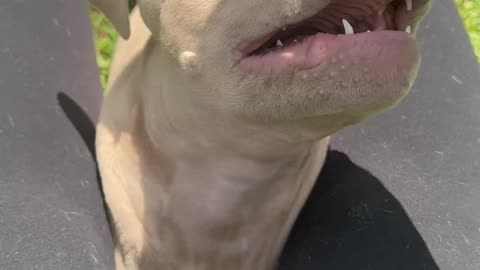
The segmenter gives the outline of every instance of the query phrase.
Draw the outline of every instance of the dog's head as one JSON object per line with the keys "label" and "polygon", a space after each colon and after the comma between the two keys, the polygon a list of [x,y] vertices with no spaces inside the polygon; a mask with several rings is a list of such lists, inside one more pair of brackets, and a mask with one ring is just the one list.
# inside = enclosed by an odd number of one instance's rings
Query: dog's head
{"label": "dog's head", "polygon": [[[190,96],[213,111],[250,122],[307,131],[301,134],[302,139],[317,139],[395,105],[407,94],[417,74],[419,59],[414,37],[418,24],[430,7],[430,0],[232,0],[137,0],[143,19],[155,38],[159,40],[168,55],[168,59],[180,74],[174,74],[196,89],[189,89]],[[127,0],[90,0],[105,12],[126,39],[129,33]]]}

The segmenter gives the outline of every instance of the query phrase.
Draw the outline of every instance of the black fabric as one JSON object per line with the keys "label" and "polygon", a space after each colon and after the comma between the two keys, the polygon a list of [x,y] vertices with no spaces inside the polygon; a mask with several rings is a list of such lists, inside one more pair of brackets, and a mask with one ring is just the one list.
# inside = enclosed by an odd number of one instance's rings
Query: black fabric
{"label": "black fabric", "polygon": [[[94,126],[90,119],[96,119],[101,99],[101,93],[95,61],[88,12],[87,1],[37,0],[15,1],[0,1],[0,270],[71,270],[112,269],[112,242],[99,188],[92,154],[94,133]],[[84,138],[90,142],[87,148]]]}
{"label": "black fabric", "polygon": [[334,137],[331,151],[324,169],[313,192],[292,233],[280,264],[280,270],[459,270],[480,270],[480,72],[465,32],[452,2],[447,0],[437,0],[430,15],[420,31],[419,40],[424,56],[423,66],[416,84],[410,96],[397,108],[362,124],[343,131]]}
{"label": "black fabric", "polygon": [[[397,108],[362,124],[343,131],[334,137],[326,165],[313,192],[292,233],[280,263],[280,270],[398,270],[480,270],[480,74],[467,37],[452,3],[447,0],[436,0],[432,13],[422,28],[419,38],[424,57],[423,67],[412,94]],[[112,269],[112,242],[98,184],[93,151],[94,125],[101,98],[89,27],[86,1],[41,0],[0,1],[0,269],[13,270],[33,269],[64,270]]]}

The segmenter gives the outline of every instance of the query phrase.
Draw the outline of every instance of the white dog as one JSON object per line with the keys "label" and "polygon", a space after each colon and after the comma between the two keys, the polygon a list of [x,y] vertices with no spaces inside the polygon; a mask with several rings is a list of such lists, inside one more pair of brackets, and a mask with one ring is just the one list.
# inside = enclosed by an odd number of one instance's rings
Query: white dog
{"label": "white dog", "polygon": [[329,136],[339,130],[396,105],[408,92],[417,74],[419,59],[414,37],[418,24],[431,5],[427,0],[136,0],[139,8],[132,13],[129,25],[127,0],[92,0],[111,20],[125,39],[119,42],[111,71],[109,91],[105,99],[97,132],[97,149],[104,190],[114,223],[117,269],[138,270],[270,270],[274,268],[290,230],[314,183],[325,158]]}

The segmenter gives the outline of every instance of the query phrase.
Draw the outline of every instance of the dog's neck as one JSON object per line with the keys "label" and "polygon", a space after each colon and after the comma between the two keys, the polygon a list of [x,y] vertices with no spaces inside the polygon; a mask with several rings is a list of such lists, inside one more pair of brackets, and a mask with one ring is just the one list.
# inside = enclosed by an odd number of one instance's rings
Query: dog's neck
{"label": "dog's neck", "polygon": [[[124,227],[123,233],[129,233],[139,243],[146,241],[151,247],[144,250],[153,253],[147,257],[155,261],[155,266],[162,266],[169,259],[177,258],[186,252],[202,261],[212,269],[270,269],[280,252],[288,233],[312,186],[323,163],[329,139],[299,143],[275,127],[259,125],[215,111],[192,97],[190,91],[198,91],[185,86],[196,85],[189,82],[182,85],[185,80],[166,70],[160,70],[163,74],[164,82],[147,78],[140,91],[133,87],[126,92],[118,91],[106,101],[126,102],[118,111],[103,114],[103,123],[123,123],[118,125],[99,125],[99,152],[103,161],[104,183],[109,186],[109,199],[115,198],[121,204],[114,204],[116,212],[130,217],[137,216],[139,221],[130,219],[129,227]],[[147,66],[164,60],[151,55],[146,58],[144,76],[157,76],[157,74],[148,74],[149,70],[160,71]],[[225,260],[221,262],[210,262],[214,258]]]}
{"label": "dog's neck", "polygon": [[[274,263],[290,229],[313,184],[322,165],[328,142],[324,140],[317,142],[297,144],[285,141],[271,134],[262,134],[256,137],[255,127],[251,125],[251,130],[245,128],[249,125],[239,124],[236,120],[213,114],[187,98],[179,91],[174,94],[176,100],[158,101],[169,96],[168,92],[158,91],[145,92],[141,113],[144,131],[140,135],[140,141],[149,143],[143,144],[140,156],[152,159],[142,164],[153,164],[161,160],[170,165],[168,169],[147,168],[151,173],[150,177],[144,179],[144,195],[146,203],[153,197],[162,197],[161,207],[148,205],[134,208],[158,212],[145,215],[144,223],[168,228],[169,224],[182,232],[175,234],[167,229],[167,233],[183,239],[178,241],[187,241],[191,252],[202,252],[208,258],[210,253],[225,252],[225,256],[219,256],[231,262],[241,258],[252,261],[245,264],[258,267],[258,262],[254,262],[255,258],[264,258],[265,270]],[[166,194],[158,196],[159,186]],[[158,244],[160,250],[163,240],[153,241]],[[225,247],[220,252],[218,245]],[[172,91],[184,89],[168,89]]]}
{"label": "dog's neck", "polygon": [[[212,112],[205,108],[198,108],[194,102],[182,98],[181,90],[168,90],[174,92],[175,100],[159,102],[161,96],[165,97],[169,94],[161,91],[154,91],[145,94],[143,111],[145,134],[154,149],[172,163],[175,168],[175,173],[169,176],[168,182],[185,187],[175,190],[177,196],[195,198],[194,204],[205,203],[207,207],[218,207],[226,209],[222,211],[215,210],[215,215],[224,215],[228,212],[236,212],[238,208],[247,205],[249,200],[254,199],[259,201],[250,205],[257,207],[261,205],[262,200],[269,201],[265,197],[269,190],[285,190],[286,194],[290,194],[293,187],[299,184],[294,180],[301,176],[308,160],[312,154],[315,143],[295,143],[284,141],[277,135],[264,133],[259,135],[253,125],[248,125],[240,120],[229,118]],[[149,99],[157,101],[149,103]],[[194,191],[195,195],[187,194]]]}
{"label": "dog's neck", "polygon": [[[203,146],[196,148],[196,143],[191,144],[185,141],[189,139],[178,134],[164,133],[154,139],[153,147],[161,147],[161,141],[167,141],[173,145],[182,145],[180,152],[170,152],[172,147],[158,148],[158,153],[162,153],[172,164],[173,172],[148,179],[145,197],[158,196],[158,190],[154,182],[161,178],[163,183],[169,183],[160,212],[145,215],[153,219],[142,222],[158,228],[164,225],[165,233],[175,238],[175,243],[184,243],[188,253],[198,258],[213,269],[251,269],[256,266],[269,270],[275,264],[292,226],[314,183],[324,159],[327,144],[326,140],[288,155],[278,155],[274,159],[270,151],[271,159],[266,159],[262,156],[254,155],[236,154],[236,148],[226,148],[222,150],[216,144],[209,149]],[[152,240],[152,245],[157,252],[164,253],[162,236],[156,236],[158,240]],[[160,208],[147,205],[143,209],[149,211]],[[208,261],[212,258],[222,258],[222,262]],[[175,245],[171,244],[168,248],[175,250]],[[187,144],[189,151],[184,150]],[[166,153],[161,150],[168,149]]]}

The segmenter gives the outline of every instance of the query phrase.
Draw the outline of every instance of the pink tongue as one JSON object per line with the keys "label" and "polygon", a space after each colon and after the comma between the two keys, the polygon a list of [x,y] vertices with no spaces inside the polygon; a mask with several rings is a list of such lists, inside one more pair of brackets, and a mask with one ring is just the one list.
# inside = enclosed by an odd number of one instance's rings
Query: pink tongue
{"label": "pink tongue", "polygon": [[258,74],[267,74],[280,73],[285,71],[300,70],[307,70],[324,65],[330,70],[340,70],[351,69],[351,65],[360,65],[363,67],[383,69],[388,72],[389,68],[395,66],[389,64],[395,61],[397,67],[402,64],[409,65],[409,61],[415,61],[411,57],[416,55],[416,48],[414,40],[406,32],[392,31],[381,31],[351,35],[332,35],[320,33],[314,36],[309,37],[299,44],[276,50],[265,55],[248,57],[241,60],[238,67],[242,72]]}

